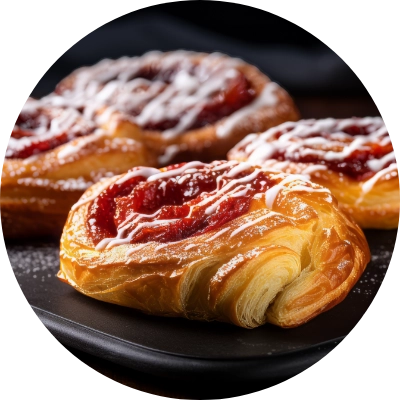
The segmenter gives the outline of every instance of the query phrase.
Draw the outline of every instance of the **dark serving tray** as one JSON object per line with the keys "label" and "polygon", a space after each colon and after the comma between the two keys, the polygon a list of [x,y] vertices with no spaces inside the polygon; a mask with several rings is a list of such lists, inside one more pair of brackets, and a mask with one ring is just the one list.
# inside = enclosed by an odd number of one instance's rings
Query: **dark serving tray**
{"label": "dark serving tray", "polygon": [[294,329],[283,329],[270,325],[265,325],[251,331],[219,322],[210,323],[180,319],[148,316],[134,310],[98,301],[82,295],[69,286],[59,281],[55,276],[59,267],[57,242],[43,242],[27,243],[7,242],[7,249],[12,267],[22,290],[28,301],[43,323],[61,343],[112,362],[133,368],[140,371],[166,377],[193,379],[203,378],[218,379],[233,379],[243,381],[280,381],[291,377],[312,365],[332,350],[354,327],[368,308],[377,292],[386,273],[394,247],[397,231],[386,231],[368,230],[366,234],[371,249],[372,259],[361,279],[342,303],[306,324]]}

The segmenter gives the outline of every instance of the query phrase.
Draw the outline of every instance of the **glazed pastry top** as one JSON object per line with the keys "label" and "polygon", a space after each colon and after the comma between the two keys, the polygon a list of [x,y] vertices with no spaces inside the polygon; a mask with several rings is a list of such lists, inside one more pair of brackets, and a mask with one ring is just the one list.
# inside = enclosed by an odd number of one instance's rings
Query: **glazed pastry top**
{"label": "glazed pastry top", "polygon": [[262,164],[271,159],[281,162],[277,167],[285,168],[286,164],[293,163],[310,163],[315,164],[321,169],[327,169],[338,172],[358,181],[365,181],[384,170],[386,174],[397,167],[392,144],[387,130],[381,118],[368,118],[353,118],[338,120],[330,118],[319,120],[304,120],[297,122],[286,122],[259,135],[255,134],[249,135],[230,152],[230,158],[244,159],[257,164]]}
{"label": "glazed pastry top", "polygon": [[128,116],[143,129],[163,131],[165,135],[172,137],[188,130],[198,128],[215,122],[250,103],[255,98],[255,92],[243,72],[238,68],[244,62],[216,53],[208,55],[184,51],[176,51],[171,53],[151,52],[139,57],[124,57],[117,60],[104,60],[93,66],[79,69],[59,84],[55,92],[63,98],[56,100],[71,106],[85,107],[85,115],[90,118],[103,106],[111,106],[109,112],[117,110]]}
{"label": "glazed pastry top", "polygon": [[310,183],[302,176],[271,173],[247,163],[239,163],[235,161],[218,161],[208,164],[195,161],[190,163],[178,164],[160,170],[146,167],[137,167],[120,177],[100,192],[91,197],[84,198],[74,206],[73,210],[91,201],[86,216],[86,228],[97,250],[108,249],[122,244],[145,243],[152,241],[163,243],[175,242],[223,228],[225,224],[257,208],[271,208],[280,192],[290,185],[290,190],[300,192],[324,192],[331,199],[329,190]]}
{"label": "glazed pastry top", "polygon": [[[52,149],[77,137],[85,135],[108,123],[112,114],[118,112],[121,118],[129,120],[144,130],[162,132],[164,139],[171,139],[187,131],[200,128],[224,120],[217,130],[217,136],[222,137],[228,136],[234,124],[255,110],[266,105],[273,105],[278,101],[275,92],[277,85],[258,72],[257,82],[248,78],[248,68],[254,76],[256,68],[252,67],[240,60],[217,53],[207,54],[184,51],[175,51],[170,53],[151,52],[139,57],[124,57],[117,60],[106,59],[93,66],[80,68],[59,83],[55,91],[39,100],[29,99],[18,117],[7,151],[7,158],[24,158]],[[263,88],[254,87],[260,83]]]}

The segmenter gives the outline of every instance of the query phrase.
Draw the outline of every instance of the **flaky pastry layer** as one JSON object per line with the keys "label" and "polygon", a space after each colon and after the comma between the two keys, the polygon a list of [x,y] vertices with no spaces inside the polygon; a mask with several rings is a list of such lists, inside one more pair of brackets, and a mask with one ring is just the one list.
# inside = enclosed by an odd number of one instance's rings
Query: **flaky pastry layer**
{"label": "flaky pastry layer", "polygon": [[70,213],[61,239],[60,266],[59,278],[86,295],[104,301],[138,309],[150,314],[229,322],[245,328],[253,328],[268,322],[284,327],[295,327],[306,322],[342,301],[360,276],[370,258],[367,242],[360,228],[339,210],[336,199],[325,189],[299,178],[265,171],[265,176],[275,183],[265,195],[252,198],[248,212],[214,230],[174,242],[161,243],[156,241],[132,244],[123,244],[98,250],[89,233],[88,212],[94,200],[105,189],[120,180],[123,175],[101,182],[89,189]]}

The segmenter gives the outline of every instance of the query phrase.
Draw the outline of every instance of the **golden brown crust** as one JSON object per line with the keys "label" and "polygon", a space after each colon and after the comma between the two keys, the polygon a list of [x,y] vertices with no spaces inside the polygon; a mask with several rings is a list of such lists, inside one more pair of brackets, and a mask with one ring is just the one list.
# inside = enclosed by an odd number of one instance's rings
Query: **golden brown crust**
{"label": "golden brown crust", "polygon": [[47,152],[32,156],[26,159],[6,159],[3,166],[0,203],[3,232],[6,238],[20,239],[26,237],[60,235],[69,211],[71,207],[91,184],[104,177],[123,172],[134,166],[141,164],[154,164],[155,160],[141,144],[129,138],[120,137],[115,133],[100,132],[81,137]]}
{"label": "golden brown crust", "polygon": [[[154,315],[177,316],[193,319],[226,321],[247,328],[252,328],[268,322],[284,327],[292,327],[300,325],[343,300],[362,273],[370,257],[368,246],[362,231],[338,209],[336,200],[326,190],[301,179],[264,171],[265,176],[275,183],[271,191],[267,191],[265,197],[255,196],[247,213],[209,232],[166,244],[153,241],[143,244],[122,244],[106,249],[96,250],[86,223],[88,211],[94,198],[111,184],[119,180],[121,175],[99,183],[88,190],[78,205],[70,212],[61,241],[60,266],[59,277],[84,294],[100,300],[135,308]],[[265,203],[274,203],[270,208]]]}
{"label": "golden brown crust", "polygon": [[333,171],[320,171],[311,174],[312,181],[329,188],[338,200],[340,208],[348,214],[363,228],[390,229],[398,228],[400,203],[398,174],[397,169],[391,171],[381,177],[369,192],[364,192],[362,188],[365,182],[359,182],[345,176],[339,174]]}

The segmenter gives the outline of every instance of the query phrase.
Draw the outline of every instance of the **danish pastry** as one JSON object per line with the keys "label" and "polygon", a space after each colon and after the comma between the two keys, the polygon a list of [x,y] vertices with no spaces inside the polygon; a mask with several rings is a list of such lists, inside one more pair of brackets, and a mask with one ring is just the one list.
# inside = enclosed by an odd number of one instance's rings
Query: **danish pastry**
{"label": "danish pastry", "polygon": [[150,314],[229,322],[247,328],[253,328],[268,322],[285,327],[293,327],[302,324],[343,300],[363,271],[370,257],[367,242],[360,228],[339,210],[336,200],[327,189],[308,181],[303,176],[271,172],[247,163],[216,161],[210,164],[195,161],[158,169],[146,167],[137,167],[124,174],[107,179],[92,186],[72,208],[61,238],[60,265],[59,277],[83,294],[100,300],[138,309]]}
{"label": "danish pastry", "polygon": [[150,150],[158,154],[160,166],[170,163],[198,159],[209,161],[226,157],[227,151],[248,133],[263,130],[289,120],[298,120],[298,113],[291,98],[284,90],[254,67],[238,59],[234,59],[218,53],[208,54],[183,51],[166,52],[151,52],[139,57],[124,57],[117,60],[104,60],[93,66],[78,69],[62,81],[57,87],[55,95],[61,103],[84,108],[84,114],[91,118],[95,115],[100,124],[109,130],[118,127],[126,132],[127,136],[142,140]]}
{"label": "danish pastry", "polygon": [[2,172],[1,195],[1,214],[3,231],[5,238],[17,238],[41,235],[57,235],[61,233],[70,208],[90,185],[102,178],[124,172],[137,165],[154,163],[143,145],[130,138],[119,136],[117,130],[112,133],[99,129],[94,122],[85,118],[77,109],[57,106],[47,98],[41,100],[29,99],[21,112],[11,135]]}
{"label": "danish pastry", "polygon": [[314,182],[329,188],[338,200],[341,208],[352,216],[361,227],[389,229],[398,227],[399,211],[399,188],[398,171],[392,144],[387,130],[381,118],[365,118],[306,120],[285,123],[270,129],[260,135],[254,134],[249,135],[229,152],[228,158],[232,160],[246,161],[289,173],[305,174]]}

